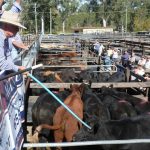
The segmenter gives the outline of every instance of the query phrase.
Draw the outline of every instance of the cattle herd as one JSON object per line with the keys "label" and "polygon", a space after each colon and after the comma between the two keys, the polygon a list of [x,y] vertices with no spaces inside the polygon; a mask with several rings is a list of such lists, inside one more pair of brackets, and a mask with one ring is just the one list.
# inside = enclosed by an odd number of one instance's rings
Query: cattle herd
{"label": "cattle herd", "polygon": [[[92,128],[90,129],[83,125],[76,119],[62,106],[56,101],[54,97],[47,93],[42,93],[38,98],[34,104],[32,108],[33,136],[33,142],[39,142],[43,143],[48,142],[70,142],[89,141],[112,140],[135,139],[150,139],[150,106],[149,102],[139,98],[133,96],[128,94],[125,90],[114,89],[113,87],[104,87],[97,89],[91,89],[91,82],[125,82],[125,76],[124,72],[119,70],[115,74],[94,72],[94,70],[81,70],[81,72],[77,74],[74,73],[74,69],[70,69],[68,70],[64,70],[60,73],[56,73],[49,71],[39,74],[39,70],[34,74],[40,81],[45,82],[73,82],[69,89],[53,90],[52,88],[54,94],[62,101],[76,114],[85,122]],[[108,145],[85,146],[79,147],[71,147],[65,148],[57,147],[56,149],[82,149],[86,149],[94,150],[92,149],[105,150],[150,150],[150,144],[146,143],[141,143],[139,144],[126,144],[116,145],[118,144]],[[79,82],[82,84],[75,84]]]}

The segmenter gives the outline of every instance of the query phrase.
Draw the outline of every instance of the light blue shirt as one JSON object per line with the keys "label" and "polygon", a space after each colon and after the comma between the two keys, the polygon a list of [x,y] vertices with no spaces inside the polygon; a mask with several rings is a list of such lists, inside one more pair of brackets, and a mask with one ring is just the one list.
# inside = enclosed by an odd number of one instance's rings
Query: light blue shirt
{"label": "light blue shirt", "polygon": [[98,42],[94,44],[94,48],[98,53],[100,46],[100,42],[99,44]]}
{"label": "light blue shirt", "polygon": [[18,66],[16,66],[13,62],[13,60],[11,56],[11,50],[9,48],[8,38],[6,38],[6,37],[3,30],[0,30],[0,69],[3,70],[11,70],[18,71]]}

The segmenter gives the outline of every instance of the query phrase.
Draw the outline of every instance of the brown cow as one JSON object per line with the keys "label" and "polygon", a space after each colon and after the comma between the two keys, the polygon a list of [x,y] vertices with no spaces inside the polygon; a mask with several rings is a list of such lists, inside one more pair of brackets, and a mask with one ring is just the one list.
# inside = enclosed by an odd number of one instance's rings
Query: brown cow
{"label": "brown cow", "polygon": [[[64,139],[69,142],[72,141],[73,136],[82,126],[82,124],[76,119],[62,106],[61,106],[59,107],[58,107],[54,116],[53,121],[53,126],[47,125],[48,124],[43,124],[39,125],[36,129],[37,132],[38,130],[38,133],[44,128],[52,130],[54,130],[54,134],[55,142],[62,142]],[[72,86],[70,87],[72,91],[70,95],[68,96],[64,102],[80,119],[83,119],[83,103],[81,99],[81,96],[83,91],[83,87],[81,84],[80,86],[75,84],[74,85],[70,85]],[[59,149],[61,149],[60,147]]]}
{"label": "brown cow", "polygon": [[58,57],[76,57],[77,55],[77,53],[75,52],[64,52],[66,53],[59,54]]}
{"label": "brown cow", "polygon": [[56,82],[60,83],[64,83],[61,78],[58,74],[52,71],[49,70],[45,72],[44,71],[43,76],[47,76],[54,75],[54,76],[56,80]]}
{"label": "brown cow", "polygon": [[[82,124],[76,119],[62,106],[60,106],[56,111],[55,115],[54,116],[53,123],[54,125],[58,125],[60,124],[63,126],[59,129],[54,131],[54,135],[56,143],[57,142],[61,142],[65,139],[64,138],[69,142],[72,141],[73,135],[81,128]],[[78,85],[71,85],[72,93],[68,96],[64,102],[74,113],[78,115],[80,119],[83,119],[83,103],[81,99],[81,92]]]}
{"label": "brown cow", "polygon": [[64,52],[60,54],[56,54],[44,55],[39,55],[39,59],[47,58],[58,57],[76,57],[77,55],[77,53],[75,52]]}

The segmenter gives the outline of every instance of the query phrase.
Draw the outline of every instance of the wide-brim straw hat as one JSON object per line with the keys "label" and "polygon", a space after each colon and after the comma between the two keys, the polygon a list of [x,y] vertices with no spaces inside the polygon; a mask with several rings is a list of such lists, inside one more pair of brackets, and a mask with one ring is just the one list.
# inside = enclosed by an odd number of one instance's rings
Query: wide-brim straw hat
{"label": "wide-brim straw hat", "polygon": [[17,13],[9,11],[4,11],[0,18],[0,22],[9,24],[20,27],[21,28],[22,28],[26,29],[27,28],[20,23],[20,18],[19,13]]}

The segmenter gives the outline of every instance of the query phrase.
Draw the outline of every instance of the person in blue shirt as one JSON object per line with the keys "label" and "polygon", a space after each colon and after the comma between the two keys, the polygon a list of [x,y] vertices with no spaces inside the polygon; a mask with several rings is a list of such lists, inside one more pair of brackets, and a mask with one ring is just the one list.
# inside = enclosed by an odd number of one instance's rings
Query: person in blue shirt
{"label": "person in blue shirt", "polygon": [[107,53],[104,53],[104,57],[103,55],[102,57],[104,64],[104,70],[107,71],[111,71],[111,67],[112,63],[110,56],[109,57]]}
{"label": "person in blue shirt", "polygon": [[125,51],[122,56],[121,58],[122,62],[122,64],[124,67],[128,67],[129,65],[129,55],[127,51]]}
{"label": "person in blue shirt", "polygon": [[76,45],[76,51],[77,53],[81,53],[81,44],[79,40],[77,40]]}
{"label": "person in blue shirt", "polygon": [[11,56],[11,49],[9,47],[9,38],[10,38],[16,35],[19,30],[19,28],[23,28],[26,29],[19,21],[19,14],[11,11],[4,11],[0,18],[1,27],[0,30],[0,61],[0,70],[12,70],[17,72],[19,70],[23,70],[26,68],[23,66],[19,66],[15,65]]}
{"label": "person in blue shirt", "polygon": [[[14,61],[15,59],[18,55],[18,51],[19,49],[28,50],[28,46],[24,45],[24,43],[23,43],[21,38],[19,34],[18,32],[16,35],[10,38],[9,39],[9,47],[11,50],[11,54]],[[10,10],[11,12],[20,13],[22,10],[20,3],[21,3],[21,0],[16,0],[13,4]],[[4,0],[0,0],[1,12],[0,16],[3,14],[1,13],[5,10],[2,10],[2,5],[4,4]]]}
{"label": "person in blue shirt", "polygon": [[94,51],[97,55],[99,52],[100,44],[97,40],[94,44]]}

